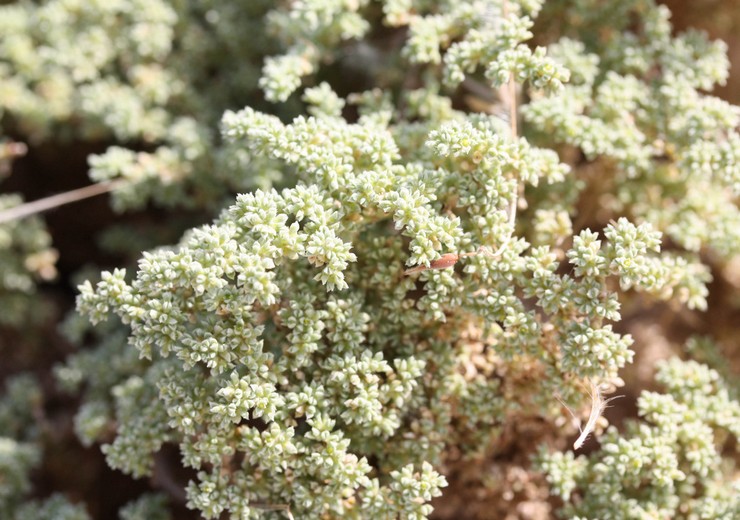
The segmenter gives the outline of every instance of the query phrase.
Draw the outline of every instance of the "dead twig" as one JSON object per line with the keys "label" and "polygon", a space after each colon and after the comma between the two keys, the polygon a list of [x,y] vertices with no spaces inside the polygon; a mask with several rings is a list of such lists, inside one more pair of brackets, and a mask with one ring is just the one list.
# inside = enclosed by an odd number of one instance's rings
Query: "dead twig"
{"label": "dead twig", "polygon": [[99,183],[47,197],[13,207],[0,212],[0,224],[23,218],[52,209],[67,204],[109,192],[130,181],[120,179],[117,180]]}

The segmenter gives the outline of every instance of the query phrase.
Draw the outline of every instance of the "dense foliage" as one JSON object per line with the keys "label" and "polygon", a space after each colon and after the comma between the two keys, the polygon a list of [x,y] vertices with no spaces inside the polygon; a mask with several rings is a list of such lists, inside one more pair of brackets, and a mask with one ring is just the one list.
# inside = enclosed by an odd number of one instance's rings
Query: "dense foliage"
{"label": "dense foliage", "polygon": [[[447,485],[497,463],[499,453],[527,475],[527,483],[558,498],[538,497],[542,516],[554,509],[567,518],[731,518],[740,508],[733,452],[740,430],[740,407],[731,372],[675,358],[660,365],[657,378],[667,394],[644,391],[638,401],[639,418],[604,433],[603,396],[618,392],[639,345],[620,320],[660,303],[698,312],[707,309],[711,276],[740,255],[740,108],[705,93],[728,76],[726,46],[694,31],[673,35],[668,10],[651,1],[538,0],[326,0],[236,3],[206,1],[104,2],[53,0],[0,6],[0,113],[7,133],[32,144],[51,139],[109,140],[116,144],[88,160],[93,181],[121,180],[111,201],[119,212],[155,205],[198,212],[205,224],[187,231],[178,243],[142,252],[136,266],[111,270],[79,286],[77,311],[63,327],[70,341],[87,346],[55,368],[58,385],[82,396],[74,431],[85,446],[100,445],[109,466],[136,478],[150,476],[163,493],[144,495],[121,510],[121,518],[168,518],[168,501],[181,501],[205,518],[427,518]],[[84,506],[53,498],[27,501],[29,472],[41,456],[32,413],[42,392],[23,374],[7,382],[0,417],[0,513],[11,518],[87,518]],[[54,253],[38,221],[17,221],[0,227],[0,254],[8,256],[8,275],[0,279],[0,301],[32,294],[32,276],[52,277]],[[601,448],[577,457],[567,445],[583,422],[575,452],[587,436],[600,436]],[[691,340],[687,354],[717,366],[711,341]],[[517,482],[491,478],[480,487],[514,498]],[[532,442],[512,443],[511,436],[538,422]],[[511,504],[535,501],[522,492]]]}

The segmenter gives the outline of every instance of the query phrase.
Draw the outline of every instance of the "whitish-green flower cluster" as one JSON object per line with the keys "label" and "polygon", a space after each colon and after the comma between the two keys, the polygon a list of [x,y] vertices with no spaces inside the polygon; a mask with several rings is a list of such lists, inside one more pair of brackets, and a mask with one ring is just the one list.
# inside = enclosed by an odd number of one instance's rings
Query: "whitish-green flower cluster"
{"label": "whitish-green flower cluster", "polygon": [[30,470],[40,461],[40,453],[35,445],[24,443],[20,443],[8,437],[0,437],[0,475],[2,479],[2,485],[0,485],[0,512],[4,518],[11,518],[13,513],[22,497],[31,490],[30,477]]}
{"label": "whitish-green flower cluster", "polygon": [[[555,391],[571,402],[580,400],[577,380],[614,381],[618,370],[631,359],[630,338],[620,336],[604,321],[619,319],[616,295],[608,290],[608,279],[616,276],[624,286],[669,297],[675,292],[692,305],[703,305],[703,280],[669,257],[656,256],[660,238],[647,224],[637,227],[623,219],[605,229],[605,245],[589,230],[579,234],[567,254],[574,273],[560,275],[554,244],[531,249],[524,239],[512,239],[507,209],[519,183],[563,182],[568,170],[554,155],[499,131],[490,117],[465,117],[449,111],[450,120],[426,123],[428,134],[414,149],[401,150],[393,136],[418,131],[419,122],[393,124],[364,116],[355,125],[329,113],[285,123],[249,108],[223,116],[223,134],[255,154],[277,159],[296,171],[300,182],[295,188],[242,195],[214,224],[190,231],[178,246],[144,254],[135,279],[128,283],[123,269],[104,274],[100,283],[82,285],[78,308],[96,322],[113,312],[132,328],[129,342],[152,364],[114,386],[112,404],[119,427],[115,440],[103,448],[111,465],[138,476],[151,472],[153,456],[165,442],[178,442],[185,464],[200,471],[188,490],[189,504],[207,516],[258,514],[260,504],[289,505],[296,515],[367,516],[389,511],[396,515],[425,515],[444,480],[423,464],[439,462],[446,446],[475,440],[477,449],[495,437],[494,418],[521,406],[532,415],[556,413]],[[513,392],[527,370],[545,376],[524,394],[506,403],[503,396]],[[443,253],[453,252],[463,268],[433,270]],[[465,329],[479,330],[482,353],[473,357]],[[417,277],[404,275],[406,266],[431,266]],[[503,385],[491,375],[499,369],[512,375]]]}
{"label": "whitish-green flower cluster", "polygon": [[262,27],[271,2],[257,0],[228,6],[212,0],[151,0],[117,1],[52,0],[42,3],[18,2],[0,6],[0,124],[34,145],[47,140],[81,139],[94,142],[116,141],[104,154],[90,156],[91,178],[97,182],[121,177],[127,181],[114,192],[114,206],[119,209],[144,206],[152,198],[160,204],[202,208],[220,204],[223,193],[271,183],[270,175],[250,172],[246,179],[241,168],[250,162],[247,156],[220,146],[213,129],[224,109],[255,96],[261,57],[270,48]]}
{"label": "whitish-green flower cluster", "polygon": [[[532,18],[541,8],[542,1],[477,0],[468,2],[450,1],[439,2],[383,0],[384,24],[390,27],[408,26],[409,33],[401,53],[413,64],[444,64],[444,82],[453,88],[480,68],[491,85],[497,87],[507,83],[510,77],[521,83],[528,82],[536,88],[551,91],[560,89],[569,76],[568,70],[547,56],[545,47],[531,48],[523,43],[531,38]],[[321,61],[360,59],[371,69],[379,69],[382,50],[364,41],[353,41],[366,35],[372,26],[361,15],[369,0],[325,0],[294,3],[271,12],[269,18],[274,33],[279,36],[286,48],[285,54],[266,59],[260,84],[269,100],[284,101],[300,87],[302,78],[315,73]],[[335,51],[342,43],[346,46],[342,51]]]}
{"label": "whitish-green flower cluster", "polygon": [[[0,403],[0,518],[11,520],[91,520],[84,504],[73,504],[67,497],[56,493],[44,499],[31,498],[34,494],[31,480],[32,472],[40,467],[43,450],[49,448],[45,438],[52,426],[44,415],[44,398],[39,382],[31,375],[23,374],[8,378],[3,388]],[[147,494],[120,509],[120,520],[166,520],[170,518],[163,495]],[[101,350],[80,355],[75,361],[78,368],[102,352],[109,355],[111,349]],[[123,371],[116,359],[100,360],[100,366],[93,367],[105,373],[105,363],[111,363],[116,369],[115,374],[120,375]],[[82,422],[93,414],[85,413],[95,405],[91,399],[80,413]],[[74,380],[74,368],[65,367],[62,371],[67,376],[59,378],[67,381]],[[85,433],[92,438],[101,432],[80,431],[80,438],[84,440]],[[113,384],[109,380],[105,389],[106,394]],[[106,426],[106,415],[98,423]],[[119,337],[119,343],[125,344],[125,337]],[[100,403],[106,402],[101,398]]]}
{"label": "whitish-green flower cluster", "polygon": [[[44,315],[43,304],[35,296],[37,282],[50,280],[56,277],[55,263],[58,255],[55,249],[51,248],[51,238],[41,220],[36,217],[20,222],[8,222],[0,224],[0,310],[0,325],[19,325],[30,320],[36,320]],[[12,208],[20,204],[22,200],[18,195],[0,195],[0,211]]]}
{"label": "whitish-green flower cluster", "polygon": [[[129,329],[127,342],[116,336],[101,354],[79,356],[58,373],[69,384],[88,381],[88,403],[75,424],[85,442],[101,441],[109,464],[135,476],[151,474],[162,459],[154,456],[165,443],[177,444],[184,464],[198,475],[187,486],[188,505],[208,518],[247,518],[288,511],[300,518],[426,517],[446,480],[439,473],[451,451],[486,453],[498,441],[503,423],[519,419],[553,420],[563,414],[555,395],[574,407],[584,401],[583,386],[619,386],[618,370],[632,360],[631,337],[615,332],[611,322],[620,320],[619,294],[637,291],[704,309],[710,270],[681,251],[660,252],[661,232],[671,233],[667,214],[673,191],[660,191],[662,174],[685,196],[695,177],[680,177],[674,148],[656,148],[682,132],[694,144],[689,126],[697,124],[704,141],[724,143],[728,125],[710,128],[697,117],[681,127],[667,118],[653,134],[644,134],[641,117],[656,117],[662,91],[615,63],[629,58],[564,40],[555,49],[560,64],[524,45],[540,2],[487,1],[430,3],[397,0],[383,3],[386,24],[410,26],[407,39],[385,55],[372,39],[345,44],[348,54],[366,53],[369,70],[375,56],[404,55],[417,73],[411,80],[391,71],[379,81],[398,88],[359,92],[343,100],[325,83],[304,92],[309,114],[287,122],[249,107],[223,114],[221,134],[260,176],[262,168],[297,179],[294,187],[244,193],[211,224],[189,231],[177,245],[145,253],[134,276],[117,269],[79,287],[78,309],[96,324],[115,314]],[[289,44],[288,54],[266,62],[263,85],[269,98],[284,99],[343,42],[367,33],[372,24],[361,17],[366,1],[299,1],[269,16]],[[606,178],[587,185],[580,161],[564,164],[557,153],[519,135],[516,121],[500,117],[491,105],[484,114],[464,114],[442,93],[446,83],[492,92],[475,77],[480,73],[501,90],[509,113],[517,111],[516,86],[525,80],[532,100],[526,116],[553,139],[579,146],[589,159],[602,158]],[[584,188],[606,193],[612,179],[621,183],[605,217],[578,213],[575,202]],[[659,36],[661,9],[648,9],[645,25]],[[680,79],[682,54],[661,69]],[[696,181],[715,189],[734,173]],[[576,68],[573,87],[560,88],[569,74],[564,67]],[[695,53],[718,60],[707,44]],[[594,231],[578,222],[603,222]],[[650,57],[669,52],[665,42]],[[111,363],[98,374],[109,350]],[[577,487],[563,481],[564,493]],[[696,77],[689,87],[704,88]]]}
{"label": "whitish-green flower cluster", "polygon": [[371,26],[359,12],[369,4],[369,0],[336,0],[322,1],[310,0],[291,4],[283,9],[276,9],[268,15],[269,31],[280,39],[287,48],[287,52],[283,55],[266,58],[259,84],[265,90],[267,98],[272,101],[284,101],[300,86],[302,77],[315,72],[320,60],[329,58],[326,51],[330,51],[342,41],[364,36]]}
{"label": "whitish-green flower cluster", "polygon": [[167,509],[166,498],[163,494],[150,493],[143,495],[138,499],[124,506],[119,512],[120,520],[169,520],[172,518]]}
{"label": "whitish-green flower cluster", "polygon": [[[55,121],[67,119],[78,113],[87,114],[80,130],[84,136],[112,132],[122,139],[155,137],[163,134],[167,115],[162,109],[170,97],[180,94],[183,85],[155,63],[169,57],[177,14],[166,2],[84,2],[77,0],[56,0],[37,7],[25,2],[2,6],[2,34],[3,109],[14,114],[20,127],[34,140],[42,139],[50,132]],[[118,63],[125,65],[127,77],[122,81],[115,76]]]}
{"label": "whitish-green flower cluster", "polygon": [[68,500],[60,495],[54,495],[43,500],[31,500],[27,497],[32,493],[31,472],[41,462],[42,448],[39,438],[39,430],[43,426],[36,421],[41,414],[42,398],[41,389],[37,381],[28,374],[7,378],[0,401],[0,517],[4,519],[77,520],[90,520],[84,506],[71,504]]}
{"label": "whitish-green flower cluster", "polygon": [[[704,35],[691,31],[672,37],[668,10],[650,0],[631,0],[618,3],[589,0],[581,3],[588,13],[586,18],[572,16],[570,31],[582,41],[564,39],[552,47],[552,55],[561,63],[575,71],[574,81],[553,97],[537,99],[524,108],[525,119],[545,135],[545,139],[578,147],[589,161],[595,161],[600,186],[597,194],[599,205],[618,212],[628,212],[635,219],[651,222],[675,243],[690,251],[708,247],[727,257],[740,252],[740,210],[737,205],[740,185],[740,108],[702,92],[726,80],[729,66],[724,42],[709,42]],[[640,22],[634,26],[631,13],[640,13]],[[571,11],[562,14],[567,21]]]}
{"label": "whitish-green flower cluster", "polygon": [[629,423],[624,433],[611,427],[601,439],[601,449],[588,456],[574,457],[572,452],[540,453],[538,464],[546,474],[552,492],[567,503],[560,513],[565,518],[637,519],[666,518],[686,519],[693,518],[735,518],[740,510],[740,482],[721,455],[724,446],[740,436],[740,403],[732,398],[716,371],[692,361],[685,362],[675,358],[659,365],[657,379],[666,389],[666,394],[644,391],[638,400],[638,409],[642,420]]}
{"label": "whitish-green flower cluster", "polygon": [[59,494],[55,494],[47,499],[39,502],[35,501],[27,502],[17,509],[14,516],[8,518],[21,519],[32,518],[36,520],[90,520],[90,516],[82,504],[74,504],[70,502],[63,496]]}
{"label": "whitish-green flower cluster", "polygon": [[33,422],[33,412],[39,406],[40,390],[31,376],[18,376],[7,381],[3,389],[3,397],[0,401],[0,516],[4,518],[13,518],[14,513],[31,489],[30,470],[40,462],[41,451],[34,441],[36,434]]}

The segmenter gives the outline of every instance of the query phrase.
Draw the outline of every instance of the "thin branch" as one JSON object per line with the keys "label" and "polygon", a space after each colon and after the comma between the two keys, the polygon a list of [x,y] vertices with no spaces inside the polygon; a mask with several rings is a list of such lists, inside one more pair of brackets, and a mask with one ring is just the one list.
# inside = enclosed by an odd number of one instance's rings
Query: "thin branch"
{"label": "thin branch", "polygon": [[151,479],[152,485],[156,488],[165,491],[177,504],[185,504],[187,500],[186,492],[182,485],[176,481],[172,473],[172,469],[169,463],[162,453],[158,452],[154,457],[154,467]]}
{"label": "thin branch", "polygon": [[0,224],[11,221],[23,218],[52,209],[67,204],[109,192],[130,181],[121,179],[117,180],[99,183],[51,196],[1,211],[0,212]]}
{"label": "thin branch", "polygon": [[[514,73],[510,71],[508,83],[501,91],[505,96],[509,109],[509,119],[511,135],[513,141],[518,140],[517,105],[517,90]],[[515,224],[519,199],[519,194],[520,186],[517,180],[517,186],[515,187],[513,195],[508,207],[508,220],[510,229],[510,233],[492,256],[497,257],[503,253],[510,242],[515,231]],[[504,0],[502,8],[504,17],[509,17],[509,5],[507,0]]]}
{"label": "thin branch", "polygon": [[289,520],[294,520],[293,516],[290,509],[290,505],[286,504],[271,504],[253,503],[249,503],[249,507],[269,511],[282,511],[285,513]]}
{"label": "thin branch", "polygon": [[512,137],[515,141],[518,137],[517,108],[517,102],[516,85],[513,72],[510,75],[507,86],[508,90],[509,106],[509,117],[510,121]]}

